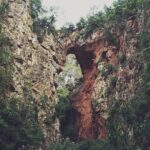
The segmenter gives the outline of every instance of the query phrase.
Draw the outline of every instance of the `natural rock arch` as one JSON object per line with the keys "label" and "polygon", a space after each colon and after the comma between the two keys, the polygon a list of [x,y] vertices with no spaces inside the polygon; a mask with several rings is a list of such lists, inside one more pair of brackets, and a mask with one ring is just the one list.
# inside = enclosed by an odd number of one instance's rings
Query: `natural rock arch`
{"label": "natural rock arch", "polygon": [[101,138],[101,139],[106,137],[106,124],[105,119],[102,118],[98,120],[98,117],[95,117],[93,110],[92,101],[92,96],[93,86],[98,75],[98,61],[101,56],[102,51],[105,45],[104,39],[103,41],[102,39],[95,42],[89,43],[81,46],[75,45],[69,48],[68,49],[67,54],[74,54],[76,57],[77,61],[80,65],[82,72],[83,76],[82,83],[78,89],[72,94],[71,99],[71,104],[73,108],[73,110],[74,124],[77,131],[77,139],[90,139]]}

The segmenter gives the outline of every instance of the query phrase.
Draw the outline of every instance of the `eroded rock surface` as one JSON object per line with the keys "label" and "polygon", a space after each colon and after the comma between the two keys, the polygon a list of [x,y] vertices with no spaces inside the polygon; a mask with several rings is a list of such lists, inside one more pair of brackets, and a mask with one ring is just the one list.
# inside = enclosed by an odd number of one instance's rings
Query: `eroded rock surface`
{"label": "eroded rock surface", "polygon": [[[141,29],[141,20],[134,17],[129,18],[123,30],[120,30],[116,25],[108,29],[100,29],[94,32],[86,38],[81,37],[79,31],[75,31],[68,38],[59,39],[60,43],[52,34],[45,36],[43,43],[39,43],[36,36],[32,31],[32,20],[29,14],[29,0],[19,1],[21,0],[10,0],[8,13],[5,16],[4,22],[2,27],[5,34],[11,41],[11,47],[14,58],[13,64],[14,68],[13,77],[13,89],[10,94],[11,95],[19,98],[25,101],[24,89],[26,88],[28,93],[31,93],[35,100],[35,102],[38,107],[38,114],[40,126],[42,127],[45,138],[45,142],[54,141],[60,137],[59,122],[57,118],[53,117],[55,112],[55,106],[58,100],[56,89],[58,85],[58,75],[63,69],[67,54],[74,54],[80,66],[83,76],[82,82],[73,92],[71,98],[71,103],[75,113],[73,114],[75,126],[77,130],[77,138],[86,139],[106,138],[107,134],[107,125],[109,106],[113,98],[121,101],[130,100],[135,94],[140,84],[140,76],[142,68],[142,63],[138,53],[138,40]],[[54,118],[50,124],[45,121],[49,118]]]}
{"label": "eroded rock surface", "polygon": [[[44,134],[46,144],[57,139],[60,137],[59,127],[59,123],[58,119],[53,117],[55,110],[55,106],[58,100],[57,96],[56,87],[58,85],[57,81],[57,77],[58,73],[62,70],[62,67],[64,63],[65,55],[61,44],[56,40],[52,34],[46,36],[43,43],[41,44],[38,42],[37,37],[32,31],[32,20],[29,14],[29,0],[10,0],[8,4],[9,8],[6,13],[4,17],[4,21],[2,25],[5,36],[9,37],[11,44],[11,48],[14,59],[13,62],[13,66],[14,70],[13,75],[13,90],[9,95],[14,96],[23,101],[27,101],[24,93],[25,91],[28,95],[31,94],[35,100],[35,102],[38,107],[38,114],[39,122]],[[53,120],[47,120],[53,118]]]}
{"label": "eroded rock surface", "polygon": [[[106,138],[107,134],[107,123],[109,108],[109,106],[114,98],[121,101],[127,101],[133,98],[140,84],[140,76],[142,69],[142,64],[141,59],[138,54],[138,41],[140,30],[140,20],[132,16],[126,23],[124,30],[121,30],[116,26],[111,27],[109,30],[104,29],[96,31],[92,34],[85,38],[80,37],[78,32],[72,33],[69,38],[64,39],[64,46],[66,46],[68,50],[68,54],[74,54],[81,68],[83,76],[83,81],[80,86],[76,89],[72,95],[71,102],[74,110],[75,126],[78,132],[77,134],[78,138],[85,139]],[[115,37],[116,41],[111,40]]]}

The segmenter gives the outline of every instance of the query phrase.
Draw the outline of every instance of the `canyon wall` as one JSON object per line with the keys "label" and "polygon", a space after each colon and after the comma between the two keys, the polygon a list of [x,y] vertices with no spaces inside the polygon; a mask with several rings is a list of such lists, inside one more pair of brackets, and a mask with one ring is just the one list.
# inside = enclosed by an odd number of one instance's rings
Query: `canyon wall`
{"label": "canyon wall", "polygon": [[141,78],[141,74],[143,70],[143,64],[141,56],[139,53],[139,36],[142,31],[143,21],[139,15],[128,18],[125,23],[123,29],[116,25],[112,25],[111,27],[98,29],[86,37],[82,37],[79,31],[75,31],[65,38],[60,36],[58,40],[53,34],[48,35],[46,34],[42,43],[38,42],[36,34],[33,33],[32,28],[32,20],[29,11],[29,0],[10,0],[8,9],[4,16],[2,26],[2,30],[6,37],[8,37],[11,43],[10,47],[13,57],[13,83],[10,91],[9,96],[18,98],[22,101],[26,102],[26,98],[29,96],[33,96],[35,105],[38,106],[38,117],[39,123],[43,131],[45,139],[45,143],[47,144],[51,141],[55,141],[61,137],[59,121],[55,115],[55,107],[58,101],[57,93],[58,81],[58,74],[63,70],[66,59],[66,55],[73,54],[80,66],[83,77],[78,86],[74,89],[70,95],[70,101],[73,111],[72,117],[76,130],[76,139],[105,139],[107,136],[107,123],[109,120],[109,114],[110,108],[114,99],[122,103],[125,101],[130,101],[136,94],[140,86]]}
{"label": "canyon wall", "polygon": [[44,42],[40,44],[37,39],[37,35],[32,32],[32,21],[31,17],[29,13],[29,0],[9,0],[8,3],[8,8],[7,12],[3,17],[2,30],[6,37],[8,37],[11,43],[10,47],[13,58],[13,63],[12,61],[13,69],[13,84],[11,90],[9,94],[11,97],[15,97],[20,100],[26,102],[27,97],[31,96],[34,98],[34,102],[38,107],[38,115],[39,123],[43,131],[46,144],[57,139],[60,137],[59,126],[59,122],[55,115],[55,106],[58,100],[56,89],[57,85],[58,85],[57,80],[57,75],[62,69],[63,64],[65,59],[65,54],[61,45],[52,34],[44,36]]}
{"label": "canyon wall", "polygon": [[114,25],[109,28],[98,29],[90,35],[85,38],[81,37],[80,34],[81,31],[77,31],[71,34],[69,38],[67,37],[64,42],[68,50],[68,54],[74,54],[81,68],[83,76],[82,82],[71,95],[71,102],[73,109],[74,114],[73,117],[75,121],[74,123],[77,130],[77,137],[83,139],[97,139],[95,138],[105,139],[107,135],[107,124],[109,117],[109,112],[113,104],[113,100],[118,101],[121,103],[129,101],[136,95],[136,93],[140,86],[141,78],[141,74],[143,70],[143,64],[142,57],[139,53],[139,36],[142,31],[142,27],[143,23],[141,17],[137,15],[139,17],[131,17],[126,21],[123,29],[120,29],[118,25]]}

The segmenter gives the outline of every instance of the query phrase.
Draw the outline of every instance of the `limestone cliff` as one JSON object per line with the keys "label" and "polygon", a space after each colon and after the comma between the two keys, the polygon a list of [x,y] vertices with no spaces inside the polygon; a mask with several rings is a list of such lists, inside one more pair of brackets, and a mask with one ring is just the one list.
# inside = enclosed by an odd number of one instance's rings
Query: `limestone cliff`
{"label": "limestone cliff", "polygon": [[[25,101],[26,97],[25,92],[29,95],[30,94],[34,97],[36,105],[38,106],[38,116],[40,125],[43,131],[46,143],[53,141],[59,138],[60,134],[59,129],[59,123],[58,119],[54,117],[55,107],[58,100],[56,90],[57,84],[57,76],[61,69],[65,59],[64,52],[62,49],[62,45],[58,42],[52,34],[46,36],[43,43],[41,44],[38,42],[37,37],[32,31],[32,21],[31,17],[29,13],[29,0],[22,1],[18,0],[9,0],[8,3],[9,7],[4,17],[2,25],[2,29],[4,34],[8,37],[11,42],[11,49],[13,56],[13,69],[14,67],[13,76],[13,87],[10,93],[11,96],[14,96]],[[46,123],[49,121],[51,123]]]}
{"label": "limestone cliff", "polygon": [[[81,36],[82,30],[77,29],[66,37],[63,37],[60,32],[56,38],[53,34],[46,34],[42,42],[39,43],[37,35],[33,33],[32,28],[33,23],[29,11],[29,0],[8,0],[8,8],[7,13],[4,14],[2,23],[2,31],[10,41],[10,47],[13,58],[12,67],[13,65],[13,81],[10,90],[7,94],[11,97],[15,97],[25,102],[28,96],[32,96],[34,100],[35,104],[38,108],[38,120],[44,134],[45,141],[43,142],[47,145],[52,141],[56,141],[61,137],[59,121],[55,113],[55,106],[59,100],[58,98],[57,87],[72,86],[69,98],[71,106],[71,113],[67,114],[66,123],[65,126],[71,120],[75,128],[75,136],[72,140],[85,139],[106,139],[108,130],[107,123],[109,120],[109,112],[114,99],[120,103],[131,100],[137,93],[141,84],[141,75],[143,71],[143,59],[139,51],[139,37],[143,30],[144,22],[141,12],[135,16],[131,16],[126,19],[122,28],[117,24],[108,24],[103,27],[96,29],[85,37]],[[67,55],[73,54],[81,69],[80,73],[78,66],[75,70],[75,63],[71,60],[67,61],[68,63],[73,64],[73,69],[64,67]],[[57,77],[64,78],[61,82]],[[76,85],[76,79],[81,81]],[[83,76],[81,80],[81,71]],[[75,74],[76,77],[72,78]],[[62,73],[58,76],[61,71]]]}

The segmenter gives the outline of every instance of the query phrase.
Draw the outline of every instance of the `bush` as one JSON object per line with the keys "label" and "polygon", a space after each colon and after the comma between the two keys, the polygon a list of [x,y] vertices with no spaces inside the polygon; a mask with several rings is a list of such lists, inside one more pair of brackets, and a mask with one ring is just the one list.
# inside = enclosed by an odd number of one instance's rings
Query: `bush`
{"label": "bush", "polygon": [[30,0],[30,14],[33,19],[34,19],[38,18],[39,14],[39,13],[43,11],[42,7],[41,0]]}
{"label": "bush", "polygon": [[11,86],[12,79],[11,74],[12,76],[12,71],[13,69],[11,64],[12,62],[12,56],[10,51],[9,48],[10,43],[8,38],[6,37],[1,33],[0,34],[0,95],[3,95],[4,96],[6,92],[8,92]]}
{"label": "bush", "polygon": [[77,29],[79,29],[80,30],[85,28],[86,26],[86,20],[83,18],[79,19],[81,20],[76,24]]}
{"label": "bush", "polygon": [[102,68],[101,72],[100,70],[101,76],[107,76],[112,73],[117,71],[117,67],[116,69],[113,65],[109,64]]}
{"label": "bush", "polygon": [[12,79],[11,74],[11,72],[10,71],[5,69],[2,67],[0,67],[0,95],[4,95],[7,91],[8,92],[11,86]]}
{"label": "bush", "polygon": [[41,130],[38,124],[37,108],[33,105],[30,104],[31,100],[29,100],[27,104],[19,103],[20,102],[16,99],[12,98],[9,100],[1,97],[0,100],[0,149],[10,150],[11,149],[18,149],[24,146],[24,147],[33,146],[39,146],[43,139],[42,131]]}
{"label": "bush", "polygon": [[117,83],[117,77],[111,77],[110,80],[110,85],[112,88],[116,88],[115,87]]}
{"label": "bush", "polygon": [[51,8],[50,10],[52,10],[48,13],[50,13],[50,16],[48,17],[37,18],[33,20],[33,24],[32,28],[33,32],[37,34],[38,41],[41,43],[42,43],[45,35],[48,34],[48,35],[52,33],[54,35],[57,33],[55,28],[56,16],[55,8]]}
{"label": "bush", "polygon": [[69,23],[66,24],[66,25],[62,27],[60,31],[66,36],[70,36],[68,35],[71,34],[74,30],[75,32],[75,26],[73,24]]}
{"label": "bush", "polygon": [[[42,5],[41,0],[30,0],[30,14],[33,20],[33,23],[32,28],[33,32],[37,34],[38,41],[41,43],[43,42],[44,37],[47,32],[48,36],[51,32],[53,35],[56,34],[56,30],[54,25],[56,20],[56,11],[54,7],[51,7],[50,10],[49,14],[51,14],[47,17],[39,17],[41,13],[46,13],[47,11],[42,8]],[[47,15],[48,14],[44,15],[47,16]]]}
{"label": "bush", "polygon": [[150,47],[150,43],[149,40],[150,36],[148,32],[147,31],[143,31],[140,35],[140,48],[143,52],[143,50],[149,48]]}
{"label": "bush", "polygon": [[120,64],[123,64],[126,60],[126,55],[124,53],[120,52],[121,53],[118,53],[117,57]]}
{"label": "bush", "polygon": [[150,145],[148,140],[150,136],[150,127],[149,129],[150,123],[150,117],[149,113],[150,107],[148,97],[143,92],[143,88],[142,90],[138,92],[138,94],[132,101],[128,102],[122,103],[116,100],[112,101],[111,105],[110,115],[108,124],[109,126],[109,139],[111,144],[113,148],[118,150],[131,149],[139,149],[139,148],[143,150],[148,149],[150,148]]}
{"label": "bush", "polygon": [[113,35],[110,31],[106,30],[104,34],[104,38],[109,42],[109,44],[117,46],[118,44],[118,40],[117,36]]}
{"label": "bush", "polygon": [[92,16],[89,16],[87,20],[87,22],[85,27],[85,31],[83,32],[85,32],[85,36],[88,36],[90,34],[96,29],[100,27],[103,27],[104,26],[104,22],[103,13],[102,12],[98,12],[98,13]]}
{"label": "bush", "polygon": [[50,144],[49,149],[47,150],[79,150],[77,148],[77,144],[73,142],[72,143],[69,139],[65,139],[65,140],[58,142],[57,142]]}
{"label": "bush", "polygon": [[66,139],[60,142],[58,142],[51,144],[50,143],[49,150],[109,150],[107,149],[111,150],[111,148],[109,148],[109,144],[107,140],[103,141],[95,140],[91,141],[93,140],[85,140],[78,142],[76,142],[76,143],[69,140],[70,139]]}
{"label": "bush", "polygon": [[71,139],[75,137],[75,128],[73,123],[74,119],[73,121],[73,115],[72,117],[73,110],[71,104],[69,100],[69,92],[67,88],[63,87],[63,88],[58,90],[58,94],[59,100],[58,104],[56,106],[56,116],[58,117],[60,121],[60,126],[61,124],[60,128],[61,132],[62,133],[64,137],[70,137]]}
{"label": "bush", "polygon": [[49,16],[51,17],[47,17],[40,19],[38,19],[33,22],[33,32],[37,34],[38,41],[41,43],[43,42],[44,37],[47,32],[48,36],[51,32],[53,35],[57,32],[56,31],[54,26],[55,20],[54,16]]}
{"label": "bush", "polygon": [[107,140],[99,141],[101,140],[92,140],[94,141],[90,140],[85,140],[78,143],[78,150],[106,150],[110,149],[111,150],[111,148],[109,148],[109,144]]}
{"label": "bush", "polygon": [[[130,0],[119,0],[114,2],[112,7],[105,7],[104,12],[101,12],[101,11],[91,16],[87,17],[87,19],[86,21],[82,19],[78,24],[77,22],[77,26],[79,30],[83,28],[84,28],[84,35],[85,37],[92,33],[95,29],[102,28],[100,29],[105,28],[109,29],[109,27],[111,27],[115,25],[122,31],[122,30],[125,26],[125,24],[126,20],[130,17],[135,17],[139,10],[143,10],[143,9],[147,8],[148,5],[149,7],[149,1],[134,0],[128,1]],[[115,38],[113,38],[113,42],[116,42]],[[144,5],[144,8],[143,7]]]}
{"label": "bush", "polygon": [[0,21],[2,21],[5,14],[9,7],[8,4],[8,2],[2,2],[0,5]]}

